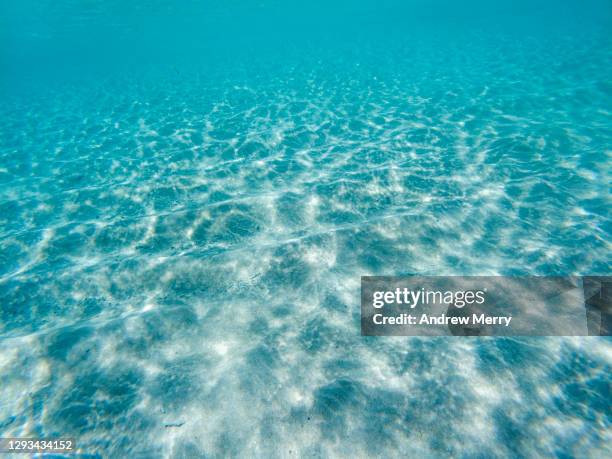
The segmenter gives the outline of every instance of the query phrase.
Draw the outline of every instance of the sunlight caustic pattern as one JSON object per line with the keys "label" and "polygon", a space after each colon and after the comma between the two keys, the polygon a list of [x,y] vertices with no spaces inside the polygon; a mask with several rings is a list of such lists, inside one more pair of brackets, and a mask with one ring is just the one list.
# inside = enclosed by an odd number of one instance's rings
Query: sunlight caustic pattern
{"label": "sunlight caustic pattern", "polygon": [[14,97],[1,106],[0,175],[0,427],[1,436],[73,435],[83,451],[115,458],[128,451],[141,456],[369,457],[387,455],[523,457],[571,452],[602,458],[610,453],[609,379],[612,349],[607,339],[372,339],[359,337],[359,284],[362,274],[604,274],[609,273],[611,116],[610,49],[566,42],[517,44],[486,39],[490,46],[472,63],[470,51],[425,49],[385,68],[322,59],[305,67],[290,66],[271,77],[212,79],[197,73],[170,74],[141,85],[127,78],[51,91],[38,98]]}

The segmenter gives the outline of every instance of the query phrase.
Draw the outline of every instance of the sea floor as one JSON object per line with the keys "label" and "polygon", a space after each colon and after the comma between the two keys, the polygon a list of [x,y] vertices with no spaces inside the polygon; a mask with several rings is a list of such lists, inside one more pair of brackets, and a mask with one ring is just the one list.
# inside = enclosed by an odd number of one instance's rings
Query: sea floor
{"label": "sea floor", "polygon": [[468,45],[433,47],[336,61],[332,55],[269,69],[265,65],[221,78],[179,66],[163,74],[122,75],[80,84],[67,83],[8,96],[0,110],[0,436],[73,436],[82,452],[103,457],[602,457],[610,455],[610,373],[612,346],[608,338],[365,338],[359,333],[359,276],[379,274],[481,275],[498,274],[609,274],[610,259],[611,47],[601,38],[507,41],[474,36]]}

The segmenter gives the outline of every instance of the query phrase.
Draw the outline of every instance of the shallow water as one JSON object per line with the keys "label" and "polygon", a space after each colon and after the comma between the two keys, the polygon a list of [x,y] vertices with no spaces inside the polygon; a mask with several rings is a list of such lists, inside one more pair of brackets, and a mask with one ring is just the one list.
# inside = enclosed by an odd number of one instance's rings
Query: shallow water
{"label": "shallow water", "polygon": [[86,2],[28,0],[2,6],[0,113],[0,436],[75,436],[83,452],[104,457],[370,457],[374,456],[473,457],[603,457],[610,454],[610,371],[612,348],[608,338],[459,339],[455,338],[364,338],[359,335],[359,276],[379,274],[610,274],[610,162],[612,139],[612,9],[608,2],[514,3],[384,2],[259,3],[255,2]]}

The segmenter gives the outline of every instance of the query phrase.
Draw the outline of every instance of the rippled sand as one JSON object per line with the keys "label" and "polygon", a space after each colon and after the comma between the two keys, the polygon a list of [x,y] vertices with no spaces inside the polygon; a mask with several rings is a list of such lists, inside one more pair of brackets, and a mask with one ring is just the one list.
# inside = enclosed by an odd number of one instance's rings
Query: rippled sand
{"label": "rippled sand", "polygon": [[610,265],[611,48],[601,39],[507,42],[477,36],[471,46],[376,56],[387,67],[324,60],[289,66],[278,73],[213,80],[205,74],[177,69],[164,77],[116,78],[97,84],[61,87],[11,98],[0,107],[0,430],[1,436],[73,435],[83,450],[107,457],[228,457],[346,457],[407,456],[516,457],[568,455],[602,457],[610,453],[609,383],[612,348],[608,338],[476,339],[363,338],[359,334],[359,276],[378,274],[608,274]]}

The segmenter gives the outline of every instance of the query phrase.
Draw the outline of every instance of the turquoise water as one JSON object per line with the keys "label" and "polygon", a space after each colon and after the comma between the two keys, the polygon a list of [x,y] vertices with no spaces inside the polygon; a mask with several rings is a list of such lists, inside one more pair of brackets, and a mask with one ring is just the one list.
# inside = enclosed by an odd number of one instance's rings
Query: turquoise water
{"label": "turquoise water", "polygon": [[612,7],[608,1],[562,2],[338,1],[319,2],[213,1],[6,1],[0,10],[0,436],[75,436],[83,453],[103,457],[609,457],[611,343],[607,338],[461,339],[457,338],[367,338],[359,336],[360,275],[610,274],[610,163],[612,152]]}

